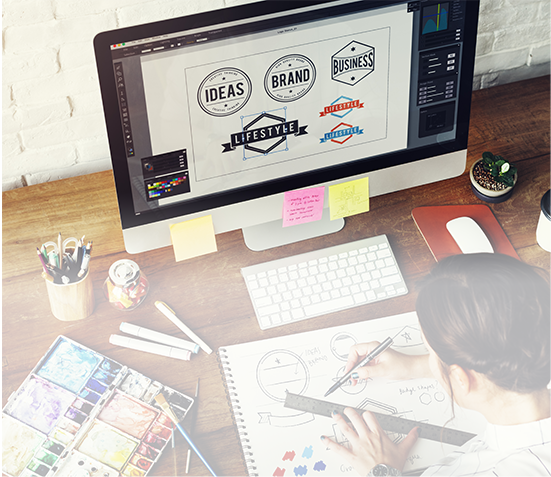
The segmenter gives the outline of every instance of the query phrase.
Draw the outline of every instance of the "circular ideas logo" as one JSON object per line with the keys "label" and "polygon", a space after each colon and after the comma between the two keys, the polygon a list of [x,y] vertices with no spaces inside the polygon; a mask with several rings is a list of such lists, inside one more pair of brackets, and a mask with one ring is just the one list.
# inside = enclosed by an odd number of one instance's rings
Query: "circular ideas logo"
{"label": "circular ideas logo", "polygon": [[266,73],[264,82],[266,91],[269,96],[275,100],[281,102],[289,102],[294,101],[302,97],[308,93],[314,84],[316,77],[316,70],[313,62],[303,55],[293,54],[281,58],[272,64]]}
{"label": "circular ideas logo", "polygon": [[243,108],[250,98],[252,91],[252,83],[248,76],[241,70],[234,68],[222,68],[211,73],[203,80],[199,88],[197,96],[199,104],[204,111],[210,115],[219,117],[231,115]]}

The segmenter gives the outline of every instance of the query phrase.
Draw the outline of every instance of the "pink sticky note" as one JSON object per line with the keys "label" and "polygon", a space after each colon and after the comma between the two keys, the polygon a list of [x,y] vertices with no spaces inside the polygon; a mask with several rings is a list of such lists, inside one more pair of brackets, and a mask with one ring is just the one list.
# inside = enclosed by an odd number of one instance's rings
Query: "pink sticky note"
{"label": "pink sticky note", "polygon": [[300,190],[287,191],[284,196],[283,219],[283,227],[295,225],[320,220],[322,216],[324,200],[324,196],[325,186]]}

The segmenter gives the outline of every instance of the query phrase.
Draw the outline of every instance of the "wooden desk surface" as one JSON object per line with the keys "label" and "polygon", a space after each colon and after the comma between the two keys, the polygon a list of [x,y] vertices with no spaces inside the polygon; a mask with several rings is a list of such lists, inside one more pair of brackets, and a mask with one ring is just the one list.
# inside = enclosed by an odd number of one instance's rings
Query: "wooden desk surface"
{"label": "wooden desk surface", "polygon": [[[454,179],[373,198],[370,212],[347,219],[345,228],[339,233],[263,252],[250,252],[243,243],[241,230],[217,235],[218,252],[176,264],[171,247],[131,256],[124,251],[112,174],[108,171],[9,191],[3,194],[3,313],[2,400],[3,406],[59,334],[63,334],[180,391],[193,395],[197,379],[202,379],[195,440],[219,475],[246,475],[245,468],[215,354],[199,353],[190,363],[111,346],[107,340],[123,320],[180,337],[184,337],[153,305],[155,300],[164,300],[215,350],[222,346],[370,319],[414,310],[415,284],[433,265],[434,260],[411,216],[411,210],[421,205],[481,204],[471,191],[467,172]],[[241,267],[280,257],[375,235],[387,234],[411,292],[405,296],[265,331],[259,329],[240,272]],[[504,203],[489,205],[522,260],[550,271],[549,254],[537,245],[535,235],[540,209],[540,199],[550,185],[549,140],[549,76],[475,92],[473,96],[467,168],[487,150],[504,155],[518,166],[519,182],[512,198]],[[86,239],[94,241],[91,269],[96,301],[95,312],[86,321],[60,322],[51,313],[35,248],[45,241],[54,239],[59,231],[65,237],[86,235]],[[149,278],[151,289],[144,303],[133,312],[121,312],[111,307],[102,294],[102,284],[112,263],[124,257],[136,261]],[[175,475],[170,448],[152,470],[154,475]],[[210,475],[196,456],[192,461],[191,475]],[[178,452],[177,469],[184,470],[186,452]]]}

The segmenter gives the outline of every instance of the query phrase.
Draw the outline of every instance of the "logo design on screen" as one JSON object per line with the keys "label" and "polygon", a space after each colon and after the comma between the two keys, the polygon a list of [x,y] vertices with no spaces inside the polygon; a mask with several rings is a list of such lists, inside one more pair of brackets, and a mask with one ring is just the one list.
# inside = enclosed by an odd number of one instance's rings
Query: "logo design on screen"
{"label": "logo design on screen", "polygon": [[272,64],[266,73],[264,83],[267,94],[273,99],[280,102],[291,102],[299,99],[308,93],[314,84],[316,77],[316,70],[313,62],[303,55],[293,54],[281,58]]}
{"label": "logo design on screen", "polygon": [[243,146],[243,161],[259,155],[266,155],[275,152],[280,152],[288,150],[287,144],[288,136],[294,136],[296,137],[308,134],[306,130],[307,125],[300,126],[298,120],[287,121],[285,117],[278,116],[270,112],[263,112],[249,121],[247,117],[242,117],[242,131],[236,133],[230,134],[230,142],[221,145],[224,147],[223,153],[234,151],[238,147]]}
{"label": "logo design on screen", "polygon": [[363,135],[364,130],[356,126],[342,122],[326,133],[325,133],[323,138],[320,138],[320,143],[333,142],[341,145],[348,141],[355,135]]}
{"label": "logo design on screen", "polygon": [[243,108],[250,98],[252,91],[252,83],[248,76],[241,70],[234,68],[222,68],[211,73],[204,79],[199,88],[197,96],[199,104],[204,111],[210,115],[220,117],[231,115]]}
{"label": "logo design on screen", "polygon": [[332,79],[351,86],[355,85],[374,71],[375,65],[375,48],[356,41],[352,41],[347,45],[332,56],[331,60],[332,74]]}
{"label": "logo design on screen", "polygon": [[345,96],[341,96],[333,101],[329,106],[325,106],[323,111],[319,113],[320,117],[325,117],[329,115],[342,119],[349,114],[355,109],[364,109],[364,103],[361,103],[360,100],[354,100],[351,98]]}

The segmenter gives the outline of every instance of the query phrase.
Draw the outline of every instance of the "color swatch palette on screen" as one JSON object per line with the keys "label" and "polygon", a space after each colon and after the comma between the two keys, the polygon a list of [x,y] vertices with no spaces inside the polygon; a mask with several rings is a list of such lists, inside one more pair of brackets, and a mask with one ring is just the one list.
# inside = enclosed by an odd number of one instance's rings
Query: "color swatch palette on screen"
{"label": "color swatch palette on screen", "polygon": [[173,424],[157,405],[154,398],[161,391],[179,418],[183,419],[193,403],[193,399],[85,347],[63,336],[59,336],[49,350],[4,407],[2,417],[2,471],[10,477],[28,477],[97,475],[102,477],[129,476],[146,476],[172,436]]}

